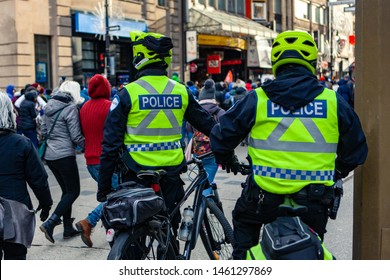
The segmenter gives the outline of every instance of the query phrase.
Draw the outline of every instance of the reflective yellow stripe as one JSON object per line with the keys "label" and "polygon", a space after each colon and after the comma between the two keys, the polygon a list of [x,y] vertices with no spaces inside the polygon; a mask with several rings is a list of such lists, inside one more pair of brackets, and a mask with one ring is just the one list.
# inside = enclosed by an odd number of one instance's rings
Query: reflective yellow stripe
{"label": "reflective yellow stripe", "polygon": [[260,244],[256,244],[258,245],[254,246],[247,251],[246,260],[267,260],[263,252]]}

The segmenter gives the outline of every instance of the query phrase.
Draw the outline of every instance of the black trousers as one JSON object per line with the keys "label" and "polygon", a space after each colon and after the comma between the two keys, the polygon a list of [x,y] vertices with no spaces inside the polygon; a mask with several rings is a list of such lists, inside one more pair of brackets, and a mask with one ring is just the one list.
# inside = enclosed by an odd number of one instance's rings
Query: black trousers
{"label": "black trousers", "polygon": [[79,172],[75,156],[70,156],[64,158],[52,161],[46,160],[48,166],[54,175],[62,190],[62,194],[61,199],[56,208],[54,212],[58,217],[62,216],[65,221],[71,218],[72,209],[72,205],[78,197],[80,193],[80,181]]}
{"label": "black trousers", "polygon": [[3,242],[5,241],[0,241],[0,259],[3,259],[3,254],[4,256],[4,260],[26,260],[27,250],[27,249],[24,245],[15,243]]}
{"label": "black trousers", "polygon": [[[252,183],[248,177],[247,185],[243,190],[240,197],[237,201],[233,213],[233,222],[235,242],[233,252],[233,258],[244,260],[248,249],[258,244],[259,240],[260,232],[262,225],[271,222],[277,218],[280,214],[278,207],[284,200],[284,196],[270,193],[264,191]],[[314,198],[305,191],[306,187],[301,194],[291,195],[295,202],[301,205],[307,206],[308,210],[307,213],[300,215],[303,221],[319,234],[319,236],[323,239],[326,232],[326,226],[328,219],[328,209],[334,197],[333,188],[326,187],[323,195]],[[259,202],[260,191],[263,196],[262,201]]]}

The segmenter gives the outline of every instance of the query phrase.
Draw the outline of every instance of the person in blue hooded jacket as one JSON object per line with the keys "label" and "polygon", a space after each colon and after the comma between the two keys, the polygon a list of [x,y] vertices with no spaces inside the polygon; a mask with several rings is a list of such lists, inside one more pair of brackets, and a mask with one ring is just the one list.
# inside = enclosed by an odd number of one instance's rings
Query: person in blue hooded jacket
{"label": "person in blue hooded jacket", "polygon": [[337,93],[344,98],[347,103],[353,108],[354,106],[354,98],[353,87],[353,83],[350,79],[348,75],[345,75],[343,79],[340,79],[340,81],[338,83],[339,86],[337,90]]}

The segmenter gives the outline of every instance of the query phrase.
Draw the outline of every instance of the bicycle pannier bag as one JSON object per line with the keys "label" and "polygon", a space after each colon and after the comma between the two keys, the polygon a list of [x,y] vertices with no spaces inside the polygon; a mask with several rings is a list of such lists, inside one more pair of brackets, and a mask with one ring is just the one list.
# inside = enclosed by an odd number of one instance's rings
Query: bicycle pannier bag
{"label": "bicycle pannier bag", "polygon": [[332,255],[325,247],[315,231],[301,221],[299,217],[284,217],[279,217],[274,221],[265,225],[264,228],[262,238],[258,245],[251,248],[247,253],[247,259],[252,260],[331,260],[335,258]]}
{"label": "bicycle pannier bag", "polygon": [[110,193],[107,197],[107,202],[103,207],[102,222],[106,229],[112,228],[116,229],[119,228],[131,227],[136,225],[142,223],[163,209],[164,205],[163,199],[155,193],[153,189],[142,186],[134,183],[132,187],[121,188],[114,192]]}

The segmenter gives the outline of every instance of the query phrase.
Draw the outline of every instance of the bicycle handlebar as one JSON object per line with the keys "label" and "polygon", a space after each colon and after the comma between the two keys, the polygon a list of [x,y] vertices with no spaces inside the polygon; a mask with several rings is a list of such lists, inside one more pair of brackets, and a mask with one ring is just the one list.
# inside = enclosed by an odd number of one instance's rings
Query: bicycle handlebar
{"label": "bicycle handlebar", "polygon": [[210,152],[208,152],[204,154],[197,156],[193,156],[189,161],[188,160],[186,164],[189,165],[194,163],[198,163],[196,162],[200,161],[205,158],[213,156],[213,154],[210,150]]}

